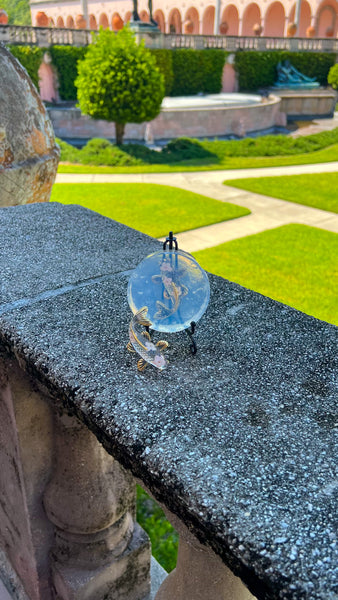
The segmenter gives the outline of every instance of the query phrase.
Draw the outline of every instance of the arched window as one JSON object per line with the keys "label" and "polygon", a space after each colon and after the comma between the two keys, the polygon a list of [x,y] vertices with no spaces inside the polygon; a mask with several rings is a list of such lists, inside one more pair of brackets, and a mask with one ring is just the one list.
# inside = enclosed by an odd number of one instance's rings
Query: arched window
{"label": "arched window", "polygon": [[56,23],[57,28],[63,28],[65,27],[63,18],[60,15],[57,19],[57,25]]}
{"label": "arched window", "polygon": [[66,24],[67,28],[72,29],[74,29],[74,20],[72,16],[67,16]]}
{"label": "arched window", "polygon": [[190,7],[187,11],[185,15],[184,28],[184,33],[191,34],[198,34],[199,32],[199,14],[195,7]]}
{"label": "arched window", "polygon": [[171,12],[169,16],[168,25],[169,23],[169,32],[172,33],[182,33],[182,20],[181,15],[178,9],[174,8]]}
{"label": "arched window", "polygon": [[207,35],[212,35],[214,32],[215,9],[213,6],[208,6],[205,11],[203,16],[202,27],[202,34]]}
{"label": "arched window", "polygon": [[283,5],[279,2],[273,2],[267,9],[264,21],[264,36],[279,37],[284,37],[285,17],[285,13]]}
{"label": "arched window", "polygon": [[228,36],[237,36],[239,32],[239,17],[237,7],[231,4],[226,7],[222,14],[221,24],[226,22],[227,26],[227,30],[226,32]]}
{"label": "arched window", "polygon": [[254,36],[254,29],[255,25],[261,25],[261,15],[260,10],[257,4],[252,3],[247,6],[244,12],[243,16],[242,35],[245,36]]}
{"label": "arched window", "polygon": [[103,12],[100,16],[99,21],[99,26],[101,26],[105,29],[109,28],[109,23],[107,15],[104,13]]}
{"label": "arched window", "polygon": [[159,28],[162,33],[165,33],[165,19],[162,10],[156,10],[153,17]]}
{"label": "arched window", "polygon": [[89,28],[92,30],[97,30],[97,23],[95,15],[91,14],[89,16]]}

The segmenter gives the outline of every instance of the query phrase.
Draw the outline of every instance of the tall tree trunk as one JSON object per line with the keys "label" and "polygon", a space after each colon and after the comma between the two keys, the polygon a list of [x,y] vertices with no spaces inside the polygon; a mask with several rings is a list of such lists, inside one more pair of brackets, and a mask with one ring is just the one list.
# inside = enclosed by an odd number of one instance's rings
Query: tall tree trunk
{"label": "tall tree trunk", "polygon": [[122,123],[115,122],[116,140],[116,145],[120,146],[123,142],[124,131],[125,129],[125,125],[126,124]]}

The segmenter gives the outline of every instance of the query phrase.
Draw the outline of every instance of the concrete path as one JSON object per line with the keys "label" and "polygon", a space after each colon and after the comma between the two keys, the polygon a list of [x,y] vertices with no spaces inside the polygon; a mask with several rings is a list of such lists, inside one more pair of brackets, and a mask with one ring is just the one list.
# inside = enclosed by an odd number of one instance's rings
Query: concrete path
{"label": "concrete path", "polygon": [[118,183],[122,182],[135,183],[153,183],[177,187],[223,201],[246,207],[251,211],[251,215],[185,232],[179,234],[180,247],[189,252],[205,249],[234,239],[261,232],[268,229],[291,223],[299,223],[318,227],[338,233],[338,215],[333,213],[253,193],[223,185],[222,181],[241,178],[314,173],[338,172],[338,162],[309,165],[301,165],[285,167],[276,167],[252,169],[189,172],[175,173],[123,174],[57,174],[56,183]]}

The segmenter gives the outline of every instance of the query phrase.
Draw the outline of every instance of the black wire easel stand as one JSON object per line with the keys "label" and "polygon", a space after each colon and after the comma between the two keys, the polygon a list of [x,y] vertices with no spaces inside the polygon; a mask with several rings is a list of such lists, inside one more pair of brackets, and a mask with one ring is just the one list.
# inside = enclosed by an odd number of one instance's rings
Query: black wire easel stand
{"label": "black wire easel stand", "polygon": [[[196,324],[193,320],[190,324],[190,328],[184,329],[189,338],[190,344],[190,349],[192,354],[195,355],[197,352],[197,347],[195,339],[193,338],[196,328]],[[173,250],[178,251],[178,243],[176,237],[173,236],[173,232],[170,231],[168,236],[163,244],[163,250],[167,250],[167,245],[169,250]]]}

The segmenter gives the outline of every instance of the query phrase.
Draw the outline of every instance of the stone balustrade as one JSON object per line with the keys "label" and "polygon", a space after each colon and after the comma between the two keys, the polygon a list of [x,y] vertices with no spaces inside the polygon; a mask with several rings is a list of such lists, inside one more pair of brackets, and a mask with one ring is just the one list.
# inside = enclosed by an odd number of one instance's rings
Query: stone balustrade
{"label": "stone balustrade", "polygon": [[[338,39],[324,38],[312,38],[252,37],[239,36],[174,34],[152,33],[142,33],[147,46],[151,48],[193,48],[197,49],[210,48],[221,48],[227,51],[234,52],[241,50],[251,50],[268,51],[275,50],[321,52],[327,52],[338,53]],[[91,42],[92,31],[71,29],[32,27],[26,26],[0,25],[0,42],[24,45],[36,45],[42,47],[58,44],[63,45],[86,46]]]}
{"label": "stone balustrade", "polygon": [[[185,333],[168,334],[170,367],[162,373],[151,367],[138,373],[135,356],[125,351],[131,314],[126,297],[128,275],[144,256],[160,247],[158,241],[80,207],[43,203],[0,209],[0,266],[2,283],[0,306],[0,573],[14,598],[36,600],[144,600],[156,596],[156,600],[300,600],[334,600],[338,594],[336,505],[337,489],[337,328],[210,274],[211,303],[197,328],[198,354],[191,355]],[[178,566],[160,585],[151,582],[150,544],[146,535],[135,521],[134,476],[161,503],[180,536]]]}

